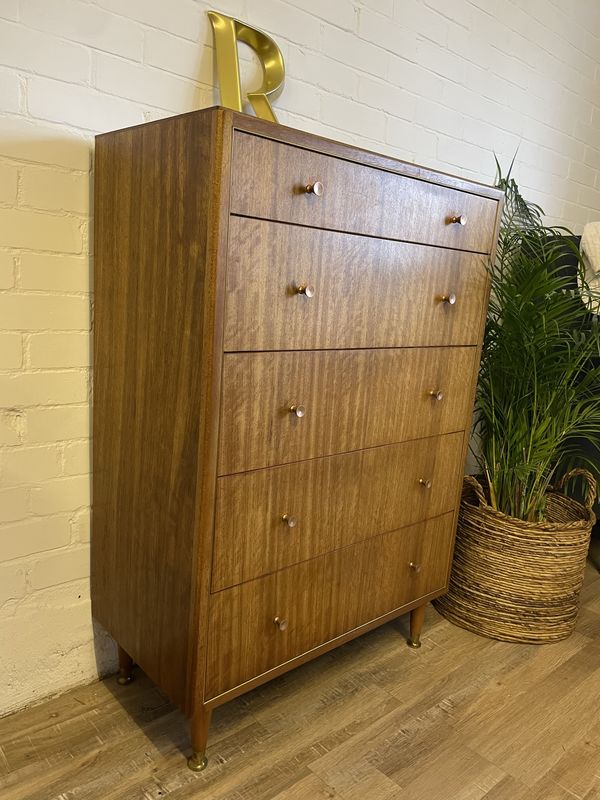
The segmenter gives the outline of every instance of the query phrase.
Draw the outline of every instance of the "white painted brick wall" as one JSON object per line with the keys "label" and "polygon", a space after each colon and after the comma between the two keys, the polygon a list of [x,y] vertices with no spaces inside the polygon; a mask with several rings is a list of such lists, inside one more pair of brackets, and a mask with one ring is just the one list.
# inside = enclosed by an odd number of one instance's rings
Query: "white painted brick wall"
{"label": "white painted brick wall", "polygon": [[[214,5],[196,0],[4,0],[0,4],[0,675],[0,713],[93,677],[114,665],[113,644],[91,623],[89,595],[90,481],[89,335],[91,266],[89,254],[90,172],[93,134],[216,103],[212,36],[205,12]],[[544,204],[551,220],[580,230],[587,221],[600,218],[600,5],[597,0],[580,0],[567,6],[557,0],[223,0],[213,6],[262,27],[278,40],[286,60],[288,84],[276,107],[281,122],[489,183],[494,177],[494,151],[506,166],[518,148],[515,174],[530,198]],[[258,80],[256,59],[242,47],[242,71],[247,81]]]}

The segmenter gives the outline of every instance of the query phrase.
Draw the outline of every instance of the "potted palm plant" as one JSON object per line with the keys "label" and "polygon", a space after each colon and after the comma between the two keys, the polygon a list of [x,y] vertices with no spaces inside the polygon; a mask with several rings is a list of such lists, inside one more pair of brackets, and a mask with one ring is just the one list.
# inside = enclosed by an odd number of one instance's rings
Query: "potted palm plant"
{"label": "potted palm plant", "polygon": [[[592,510],[596,491],[595,477],[586,469],[583,442],[600,446],[600,331],[597,320],[583,303],[574,276],[564,269],[565,252],[571,250],[580,265],[576,244],[569,230],[544,226],[542,209],[524,200],[514,179],[499,174],[498,184],[506,193],[496,260],[491,269],[491,293],[477,393],[475,418],[476,454],[480,476],[465,478],[449,593],[435,602],[440,613],[463,627],[494,638],[525,642],[549,642],[567,637],[575,625],[591,528],[595,520]],[[564,487],[578,490],[574,477],[579,475],[581,501],[563,494]]]}

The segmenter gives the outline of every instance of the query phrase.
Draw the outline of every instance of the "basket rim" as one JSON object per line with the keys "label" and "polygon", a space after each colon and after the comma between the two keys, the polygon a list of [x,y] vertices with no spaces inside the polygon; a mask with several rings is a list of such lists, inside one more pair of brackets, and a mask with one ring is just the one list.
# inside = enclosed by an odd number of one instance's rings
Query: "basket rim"
{"label": "basket rim", "polygon": [[[493,518],[507,522],[514,526],[530,529],[542,530],[553,532],[562,530],[579,529],[583,527],[593,526],[596,522],[596,516],[593,511],[578,501],[554,490],[549,490],[546,495],[559,498],[561,502],[572,506],[580,518],[571,522],[529,521],[514,517],[492,507],[485,497],[485,502],[481,499],[472,484],[466,479],[475,479],[483,489],[481,480],[486,481],[481,475],[463,477],[463,494],[459,505],[464,505],[474,510],[478,510]],[[470,502],[464,493],[467,488],[477,499],[476,503]]]}

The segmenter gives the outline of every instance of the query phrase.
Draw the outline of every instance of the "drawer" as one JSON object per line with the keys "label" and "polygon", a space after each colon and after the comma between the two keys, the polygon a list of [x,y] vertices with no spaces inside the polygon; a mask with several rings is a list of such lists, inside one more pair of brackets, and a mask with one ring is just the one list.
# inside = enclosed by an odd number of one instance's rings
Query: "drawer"
{"label": "drawer", "polygon": [[219,475],[228,474],[462,430],[470,425],[473,402],[473,380],[478,351],[475,347],[305,351],[265,353],[229,353],[224,355],[218,465]]}
{"label": "drawer", "polygon": [[[212,698],[349,631],[391,612],[418,598],[446,588],[454,527],[454,514],[450,513],[414,526],[385,534],[238,586],[211,595],[208,643],[206,699]],[[287,630],[280,630],[274,622],[275,618],[287,621]]]}
{"label": "drawer", "polygon": [[[484,253],[491,252],[498,202],[493,199],[446,187],[256,136],[236,130],[234,137],[230,209],[232,213],[317,227],[410,241]],[[323,185],[322,195],[307,193],[306,187],[317,182]],[[463,225],[451,221],[461,216],[467,220]]]}
{"label": "drawer", "polygon": [[[480,340],[482,319],[487,301],[487,272],[484,255],[302,227],[242,217],[232,217],[230,221],[225,326],[225,349],[229,351],[403,346],[476,344]],[[307,294],[302,292],[302,287],[310,287]]]}
{"label": "drawer", "polygon": [[354,543],[453,510],[457,500],[457,480],[462,475],[464,456],[463,450],[464,432],[375,448],[219,478],[217,486],[216,521],[212,581],[212,590],[217,591]]}

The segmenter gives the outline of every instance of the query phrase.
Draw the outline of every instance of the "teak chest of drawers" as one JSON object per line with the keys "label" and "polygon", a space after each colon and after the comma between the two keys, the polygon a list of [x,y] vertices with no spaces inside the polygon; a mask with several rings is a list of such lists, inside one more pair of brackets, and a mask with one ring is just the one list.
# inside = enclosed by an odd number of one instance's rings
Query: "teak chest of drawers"
{"label": "teak chest of drawers", "polygon": [[97,137],[95,178],[94,461],[92,572],[93,614],[119,642],[122,682],[128,681],[133,659],[192,720],[192,768],[203,768],[211,710],[216,706],[396,616],[411,611],[411,643],[417,647],[426,602],[446,591],[487,301],[487,263],[495,245],[502,195],[496,190],[215,107]]}

